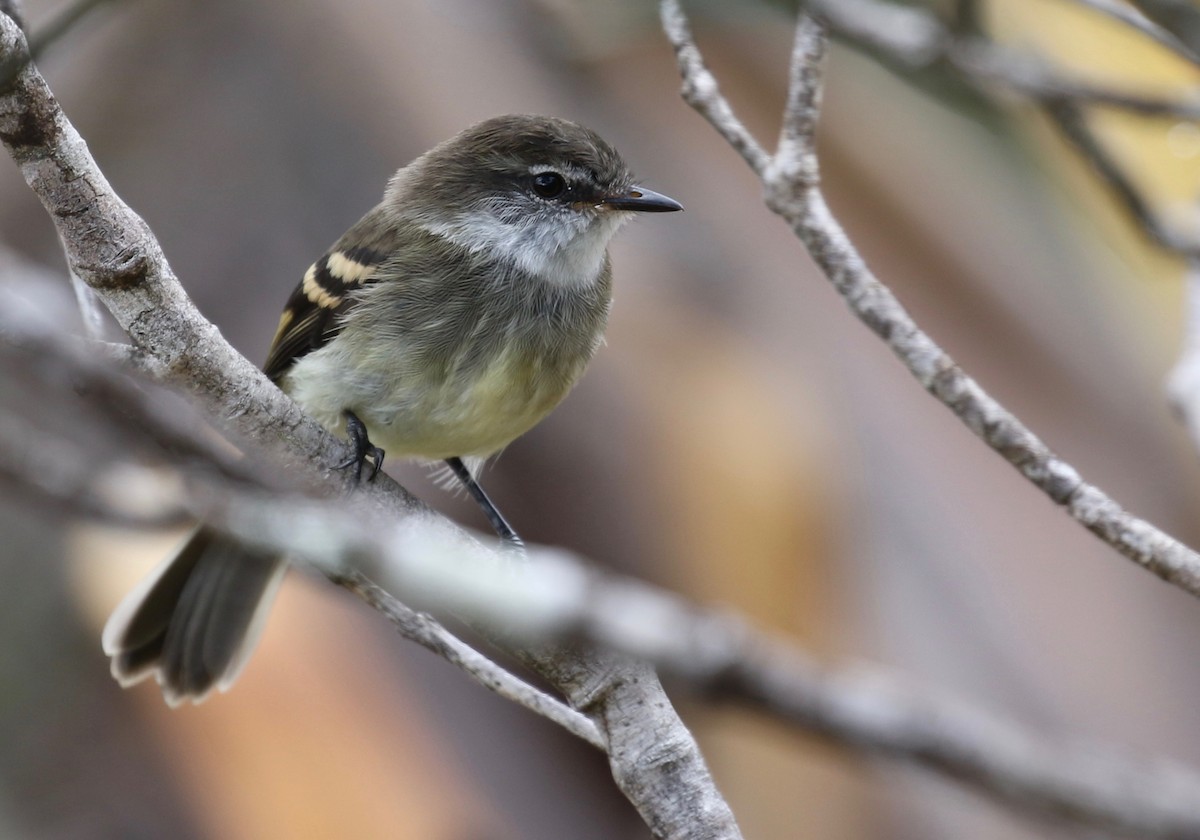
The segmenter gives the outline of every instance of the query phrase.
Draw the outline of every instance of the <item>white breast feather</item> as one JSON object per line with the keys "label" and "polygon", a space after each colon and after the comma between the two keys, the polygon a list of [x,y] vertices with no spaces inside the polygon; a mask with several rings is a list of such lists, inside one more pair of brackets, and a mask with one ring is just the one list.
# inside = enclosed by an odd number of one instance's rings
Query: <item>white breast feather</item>
{"label": "white breast feather", "polygon": [[526,271],[552,284],[571,287],[590,285],[597,280],[603,268],[606,248],[612,237],[631,214],[618,211],[605,210],[592,213],[576,211],[556,217],[551,225],[546,218],[530,214],[517,221],[507,221],[488,209],[466,211],[450,221],[421,221],[422,227],[474,252],[491,254],[511,261]]}

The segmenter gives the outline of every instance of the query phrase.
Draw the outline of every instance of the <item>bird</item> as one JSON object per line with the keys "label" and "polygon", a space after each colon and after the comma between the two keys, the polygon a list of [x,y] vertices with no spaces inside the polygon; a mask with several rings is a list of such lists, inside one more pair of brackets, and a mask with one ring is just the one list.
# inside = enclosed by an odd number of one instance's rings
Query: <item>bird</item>
{"label": "bird", "polygon": [[[612,268],[607,248],[615,232],[638,213],[681,211],[680,202],[638,184],[617,150],[593,130],[558,117],[512,114],[487,119],[442,142],[395,172],[381,200],[308,268],[284,307],[262,370],[321,425],[347,438],[354,454],[340,466],[372,481],[387,457],[445,464],[480,506],[502,541],[519,548],[521,539],[477,482],[478,466],[542,420],[572,390],[600,345],[612,303]],[[123,687],[155,677],[170,707],[227,690],[243,670],[256,644],[287,566],[286,559],[244,545],[201,523],[178,550],[127,594],[108,619],[101,640],[114,676]]]}

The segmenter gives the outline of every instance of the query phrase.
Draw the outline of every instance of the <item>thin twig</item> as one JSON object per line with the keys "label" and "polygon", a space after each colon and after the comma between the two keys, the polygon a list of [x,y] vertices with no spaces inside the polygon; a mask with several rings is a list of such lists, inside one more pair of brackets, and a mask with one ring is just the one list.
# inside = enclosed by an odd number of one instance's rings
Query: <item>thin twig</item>
{"label": "thin twig", "polygon": [[484,656],[451,633],[430,615],[411,609],[358,572],[350,571],[335,578],[336,583],[354,594],[390,621],[402,637],[418,644],[454,665],[493,692],[557,724],[568,732],[602,751],[607,751],[607,742],[595,723],[580,713],[521,680]]}
{"label": "thin twig", "polygon": [[691,102],[697,103],[695,107],[708,109],[713,113],[710,121],[733,148],[738,151],[754,172],[761,176],[769,163],[770,157],[749,132],[733,115],[732,110],[720,92],[716,78],[706,67],[691,35],[689,23],[682,13],[668,14],[664,11],[663,24],[672,43],[676,45],[676,56],[680,66],[688,69],[683,75],[685,87],[684,96]]}
{"label": "thin twig", "polygon": [[[766,180],[784,180],[805,185],[815,184],[818,176],[818,164],[814,138],[824,90],[821,79],[825,54],[828,44],[828,35],[825,24],[810,15],[801,15],[795,29],[791,67],[793,77],[789,86],[777,150],[767,171],[759,174]],[[788,167],[787,171],[778,171],[781,165]],[[736,116],[730,113],[728,117],[736,122]]]}
{"label": "thin twig", "polygon": [[[872,273],[827,206],[814,173],[816,142],[811,132],[816,123],[820,95],[806,88],[819,83],[810,37],[797,37],[788,98],[789,107],[804,109],[806,114],[785,114],[784,125],[802,127],[761,174],[769,207],[787,220],[821,270],[857,316],[883,339],[919,382],[985,442],[1080,523],[1126,557],[1193,595],[1200,596],[1200,555],[1151,524],[1126,512],[1102,490],[1084,481],[1076,469],[1053,453],[1037,436],[979,386],[913,320],[890,290]],[[697,98],[685,75],[703,64],[677,0],[662,0],[664,27],[678,55],[684,96],[724,136],[739,136],[747,131],[727,104],[721,104],[715,86],[708,86],[709,96]],[[810,31],[811,23],[800,23],[802,34]]]}
{"label": "thin twig", "polygon": [[[1189,100],[1166,99],[1123,91],[1070,78],[1046,66],[1044,62],[980,38],[957,38],[933,16],[922,9],[869,0],[811,0],[810,7],[841,37],[881,53],[908,67],[927,67],[940,59],[989,94],[997,89],[1020,95],[1049,109],[1080,104],[1118,108],[1142,115],[1200,120],[1200,98]],[[677,3],[662,7],[663,28],[675,49],[685,87],[684,98],[702,113],[761,178],[771,158],[736,118],[697,49],[687,20]],[[1085,145],[1098,154],[1089,156],[1082,144],[1077,147],[1104,178],[1118,200],[1154,242],[1185,257],[1200,252],[1200,240],[1174,232],[1155,215],[1129,178],[1103,162],[1109,159],[1095,141]]]}
{"label": "thin twig", "polygon": [[[1162,116],[1196,120],[1200,104],[1194,94],[1187,100],[1163,100],[1070,79],[1028,56],[1020,56],[983,38],[965,37],[963,25],[953,31],[939,30],[937,22],[926,10],[906,7],[899,11],[876,0],[811,0],[811,7],[825,17],[841,35],[888,55],[892,60],[912,66],[925,66],[935,54],[969,81],[984,90],[999,89],[1027,97],[1035,103],[1151,242],[1186,259],[1192,275],[1200,258],[1200,239],[1192,229],[1185,231],[1167,223],[1146,198],[1132,176],[1114,158],[1089,126],[1085,106],[1111,106],[1146,116]],[[1200,65],[1200,11],[1190,3],[1173,0],[1134,0],[1142,12],[1114,0],[1074,0],[1080,4],[1107,15]],[[1068,504],[1074,515],[1106,539],[1117,536],[1126,554],[1148,534],[1122,526],[1102,525],[1111,515],[1128,519],[1106,496],[1081,489]],[[1200,380],[1191,375],[1190,356],[1186,351],[1169,379],[1168,398],[1187,423],[1196,445],[1200,446],[1195,399],[1186,388],[1200,388]],[[1132,557],[1168,579],[1187,574],[1192,558],[1168,542],[1162,546],[1167,554],[1166,564],[1144,563],[1145,554],[1134,549]],[[910,44],[891,36],[898,19],[909,30],[925,33]],[[737,129],[726,124],[737,122],[714,112],[721,102],[705,104],[705,114],[721,121],[723,134]],[[979,12],[965,0],[958,8],[959,18]]]}

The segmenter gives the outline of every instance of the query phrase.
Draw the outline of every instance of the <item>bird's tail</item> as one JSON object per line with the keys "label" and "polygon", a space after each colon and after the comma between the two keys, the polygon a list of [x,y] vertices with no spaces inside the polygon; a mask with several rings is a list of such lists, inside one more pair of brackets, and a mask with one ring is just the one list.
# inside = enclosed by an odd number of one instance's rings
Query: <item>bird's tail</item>
{"label": "bird's tail", "polygon": [[213,690],[226,691],[242,671],[260,636],[271,604],[287,566],[278,556],[255,552],[201,525],[192,533],[181,549],[137,585],[120,603],[107,622],[102,635],[103,650],[112,658],[111,672],[122,686],[129,686],[153,675],[161,686],[166,702],[173,707],[188,699],[197,704]]}

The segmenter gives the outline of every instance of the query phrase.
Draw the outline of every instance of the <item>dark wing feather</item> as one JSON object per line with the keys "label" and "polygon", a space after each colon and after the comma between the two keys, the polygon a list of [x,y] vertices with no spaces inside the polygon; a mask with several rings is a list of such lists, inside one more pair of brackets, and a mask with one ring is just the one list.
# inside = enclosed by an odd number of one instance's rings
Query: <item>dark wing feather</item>
{"label": "dark wing feather", "polygon": [[308,299],[301,284],[293,291],[283,312],[263,369],[272,381],[278,382],[296,361],[308,353],[324,345],[336,335],[338,327],[337,315],[350,303],[348,299],[340,307],[332,308],[315,303]]}
{"label": "dark wing feather", "polygon": [[303,279],[290,296],[284,309],[263,370],[274,381],[278,382],[297,360],[330,342],[338,331],[343,318],[356,299],[350,292],[378,279],[378,270],[396,251],[399,239],[395,225],[388,222],[389,214],[381,206],[374,209],[343,235],[331,249],[308,269]]}

